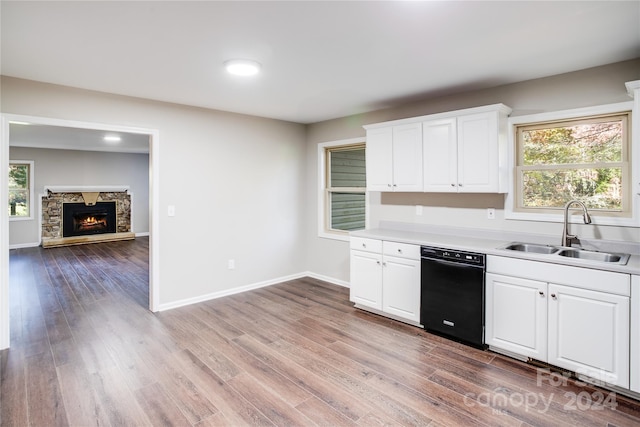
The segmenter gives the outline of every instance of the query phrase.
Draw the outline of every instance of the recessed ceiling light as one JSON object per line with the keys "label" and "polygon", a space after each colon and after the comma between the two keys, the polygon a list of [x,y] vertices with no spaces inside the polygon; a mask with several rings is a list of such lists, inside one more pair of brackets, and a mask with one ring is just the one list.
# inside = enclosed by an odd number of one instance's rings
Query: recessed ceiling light
{"label": "recessed ceiling light", "polygon": [[225,67],[227,71],[231,74],[242,76],[249,76],[257,74],[261,70],[261,65],[257,62],[252,60],[242,59],[233,59],[225,62]]}
{"label": "recessed ceiling light", "polygon": [[106,135],[108,136],[104,136],[103,140],[106,142],[119,142],[121,141],[121,137],[116,135]]}

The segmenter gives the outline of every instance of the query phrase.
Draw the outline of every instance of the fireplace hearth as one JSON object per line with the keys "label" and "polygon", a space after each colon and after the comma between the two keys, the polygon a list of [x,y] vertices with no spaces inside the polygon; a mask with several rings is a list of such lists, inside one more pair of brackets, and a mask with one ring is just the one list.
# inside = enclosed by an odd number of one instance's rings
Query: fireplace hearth
{"label": "fireplace hearth", "polygon": [[63,220],[62,229],[63,237],[90,235],[116,232],[116,201],[109,202],[99,202],[92,206],[88,206],[83,203],[63,203]]}

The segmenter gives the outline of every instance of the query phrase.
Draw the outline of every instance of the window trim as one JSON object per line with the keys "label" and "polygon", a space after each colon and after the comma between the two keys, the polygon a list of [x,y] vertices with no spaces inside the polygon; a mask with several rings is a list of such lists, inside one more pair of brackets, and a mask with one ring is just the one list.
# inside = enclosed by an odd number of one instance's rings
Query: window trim
{"label": "window trim", "polygon": [[[598,215],[597,211],[590,212],[595,223],[601,225],[628,226],[638,226],[640,222],[640,213],[634,195],[639,191],[636,187],[634,171],[638,168],[638,153],[634,152],[634,144],[635,138],[632,127],[633,115],[639,113],[633,109],[634,101],[625,102],[573,109],[511,117],[508,121],[509,133],[508,145],[509,173],[508,192],[505,198],[505,220],[521,220],[545,222],[563,222],[563,212],[553,213],[522,212],[517,210],[515,196],[516,185],[517,151],[516,136],[517,126],[542,122],[550,122],[562,120],[578,119],[583,117],[613,114],[631,111],[631,115],[628,125],[629,136],[628,159],[630,171],[630,188],[626,189],[631,213],[631,217],[626,217],[611,215]],[[570,216],[570,222],[579,222],[578,216]]]}
{"label": "window trim", "polygon": [[[319,143],[317,152],[318,162],[318,204],[317,217],[318,237],[349,242],[350,236],[348,231],[341,231],[329,230],[328,225],[329,221],[328,214],[329,201],[328,200],[328,189],[326,185],[328,168],[326,156],[325,155],[326,149],[331,148],[351,146],[360,144],[365,146],[366,151],[366,140],[363,136],[362,138],[355,138]],[[365,228],[369,228],[369,192],[363,187],[365,198]]]}
{"label": "window trim", "polygon": [[[35,207],[34,184],[34,161],[30,160],[17,160],[9,159],[9,165],[19,164],[17,165],[25,164],[29,165],[29,200],[28,202],[29,216],[14,216],[8,215],[9,221],[11,222],[16,221],[20,221],[35,220]],[[7,201],[8,203],[8,196]]]}

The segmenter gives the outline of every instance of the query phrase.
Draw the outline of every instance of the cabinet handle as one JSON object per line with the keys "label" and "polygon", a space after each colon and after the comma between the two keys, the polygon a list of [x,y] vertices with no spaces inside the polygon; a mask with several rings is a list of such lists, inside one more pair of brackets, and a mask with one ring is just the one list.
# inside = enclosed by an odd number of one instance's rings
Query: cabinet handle
{"label": "cabinet handle", "polygon": [[396,250],[399,252],[397,253],[402,253],[402,250],[400,249]]}
{"label": "cabinet handle", "polygon": [[377,261],[377,265],[381,265],[381,262],[379,261]]}
{"label": "cabinet handle", "polygon": [[363,248],[366,248],[366,244],[364,242],[362,245]]}
{"label": "cabinet handle", "polygon": [[555,299],[557,298],[556,295],[557,294],[551,294],[551,297]]}
{"label": "cabinet handle", "polygon": [[451,183],[451,186],[453,187],[457,186],[453,183]]}
{"label": "cabinet handle", "polygon": [[464,185],[461,183],[459,183],[458,186],[461,187]]}
{"label": "cabinet handle", "polygon": [[387,263],[386,265],[386,262],[383,262],[382,265],[384,267],[386,267]]}
{"label": "cabinet handle", "polygon": [[544,296],[545,295],[543,291],[539,291],[539,295],[542,296]]}
{"label": "cabinet handle", "polygon": [[390,188],[393,186],[390,184],[388,184],[388,187]]}
{"label": "cabinet handle", "polygon": [[395,184],[393,184],[393,187],[397,187],[397,185]]}

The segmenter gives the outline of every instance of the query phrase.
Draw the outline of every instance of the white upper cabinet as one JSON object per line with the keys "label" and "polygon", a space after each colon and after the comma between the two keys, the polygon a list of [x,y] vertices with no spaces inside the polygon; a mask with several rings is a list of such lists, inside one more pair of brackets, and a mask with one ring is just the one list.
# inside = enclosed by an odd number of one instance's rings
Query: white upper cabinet
{"label": "white upper cabinet", "polygon": [[391,127],[371,129],[367,131],[366,150],[366,185],[368,190],[375,191],[393,191],[392,183],[393,181],[393,165],[392,161],[393,155],[393,136]]}
{"label": "white upper cabinet", "polygon": [[367,130],[367,146],[366,150],[367,172],[367,189],[371,191],[389,191],[418,192],[422,191],[422,126],[420,122],[402,125],[378,128]]}
{"label": "white upper cabinet", "polygon": [[423,122],[423,140],[424,192],[504,193],[507,189],[506,140],[506,110],[497,110],[462,115],[444,119],[431,120]]}
{"label": "white upper cabinet", "polygon": [[422,185],[423,179],[422,150],[422,123],[414,123],[405,125],[393,127],[393,185],[394,191],[413,192],[419,192],[423,191]]}
{"label": "white upper cabinet", "polygon": [[424,192],[457,192],[458,176],[457,122],[456,118],[441,119],[423,122],[423,160]]}
{"label": "white upper cabinet", "polygon": [[486,106],[364,126],[367,130],[367,189],[373,191],[407,191],[489,193],[503,193],[507,191],[507,118],[512,109],[502,104]]}
{"label": "white upper cabinet", "polygon": [[[459,116],[457,120],[457,147],[458,177],[457,188],[458,192],[491,193],[506,192],[506,177],[501,177],[501,172],[506,172],[506,164],[499,164],[499,151],[498,112],[488,112],[478,114]],[[504,149],[507,149],[505,140]]]}

